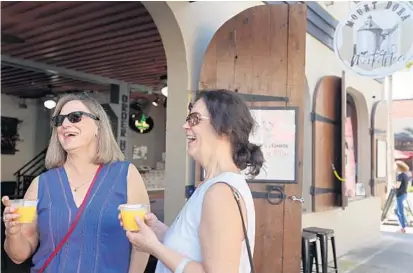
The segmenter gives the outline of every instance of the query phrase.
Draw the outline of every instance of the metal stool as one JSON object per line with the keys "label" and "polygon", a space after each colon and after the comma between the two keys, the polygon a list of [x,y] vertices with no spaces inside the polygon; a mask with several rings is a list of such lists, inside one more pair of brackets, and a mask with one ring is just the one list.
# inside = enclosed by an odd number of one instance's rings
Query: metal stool
{"label": "metal stool", "polygon": [[316,272],[319,273],[318,261],[317,240],[317,235],[309,232],[303,231],[302,234],[302,255],[303,273],[312,273],[313,271],[313,261],[315,258],[316,264]]}
{"label": "metal stool", "polygon": [[303,231],[315,234],[317,234],[316,235],[320,241],[321,255],[321,259],[322,273],[328,273],[328,241],[330,238],[331,242],[332,250],[333,254],[334,270],[335,273],[338,273],[338,269],[336,253],[335,242],[334,230],[330,229],[326,229],[317,227],[311,227],[303,229],[305,230]]}

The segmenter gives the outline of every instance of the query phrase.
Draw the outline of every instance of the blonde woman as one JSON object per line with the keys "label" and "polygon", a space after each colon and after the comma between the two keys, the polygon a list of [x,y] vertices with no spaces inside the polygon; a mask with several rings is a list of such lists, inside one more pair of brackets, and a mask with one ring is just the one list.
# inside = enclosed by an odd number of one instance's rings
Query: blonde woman
{"label": "blonde woman", "polygon": [[2,198],[5,207],[3,219],[6,227],[5,251],[15,263],[22,263],[34,253],[31,273],[46,272],[55,273],[92,272],[143,273],[148,259],[148,254],[132,250],[129,242],[117,219],[117,207],[124,202],[149,204],[149,198],[140,174],[132,164],[124,161],[124,157],[117,144],[112,133],[109,121],[102,106],[95,100],[83,94],[63,96],[57,104],[52,120],[53,131],[46,156],[46,165],[48,171],[35,178],[25,195],[25,199],[38,200],[36,220],[30,224],[21,224],[16,221],[18,216],[10,205],[8,197]]}
{"label": "blonde woman", "polygon": [[396,191],[396,207],[395,212],[399,220],[401,227],[401,232],[404,233],[406,232],[406,219],[404,211],[404,201],[406,200],[407,196],[407,191],[409,179],[407,172],[409,171],[409,168],[407,164],[402,161],[396,161],[395,164],[396,164],[397,178],[394,187]]}

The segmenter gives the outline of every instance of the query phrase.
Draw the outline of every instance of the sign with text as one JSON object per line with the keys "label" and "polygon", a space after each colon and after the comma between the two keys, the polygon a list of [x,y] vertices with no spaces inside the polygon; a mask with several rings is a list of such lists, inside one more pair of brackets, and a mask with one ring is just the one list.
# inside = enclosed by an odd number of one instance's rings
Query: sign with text
{"label": "sign with text", "polygon": [[346,18],[337,25],[334,37],[334,49],[336,54],[347,67],[359,75],[374,78],[383,78],[405,68],[413,56],[413,6],[407,2],[389,1],[363,1],[357,3],[350,11]]}
{"label": "sign with text", "polygon": [[249,141],[255,144],[260,145],[264,155],[265,162],[260,174],[253,179],[252,182],[269,182],[292,183],[296,183],[297,147],[297,108],[291,107],[260,107],[258,108],[251,108],[251,113],[256,122],[256,126],[254,131],[251,135]]}
{"label": "sign with text", "polygon": [[126,155],[127,139],[127,131],[128,119],[128,115],[129,99],[127,95],[123,94],[121,97],[121,112],[120,131],[120,140],[119,142],[121,151]]}

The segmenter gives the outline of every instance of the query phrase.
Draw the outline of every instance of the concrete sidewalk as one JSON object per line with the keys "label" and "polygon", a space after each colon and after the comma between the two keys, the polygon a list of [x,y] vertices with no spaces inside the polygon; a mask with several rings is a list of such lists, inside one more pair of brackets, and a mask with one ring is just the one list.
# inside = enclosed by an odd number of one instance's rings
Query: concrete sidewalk
{"label": "concrete sidewalk", "polygon": [[339,273],[413,273],[413,228],[408,228],[406,234],[402,234],[399,232],[400,228],[393,226],[382,226],[382,239],[376,243],[357,250],[354,250],[339,258]]}

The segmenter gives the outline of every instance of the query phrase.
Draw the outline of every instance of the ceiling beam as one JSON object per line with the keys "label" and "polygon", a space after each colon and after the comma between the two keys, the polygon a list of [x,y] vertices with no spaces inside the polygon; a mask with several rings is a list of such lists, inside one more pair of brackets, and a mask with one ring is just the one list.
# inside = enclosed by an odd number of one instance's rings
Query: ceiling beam
{"label": "ceiling beam", "polygon": [[[40,72],[50,75],[58,75],[63,77],[82,81],[86,82],[99,84],[104,85],[108,85],[112,84],[119,85],[123,83],[123,81],[100,76],[62,67],[60,67],[43,63],[20,58],[9,56],[10,55],[1,54],[1,61],[2,65],[4,65],[31,71]],[[145,92],[150,91],[153,89],[146,86],[138,84],[128,83],[132,91],[136,91]]]}

